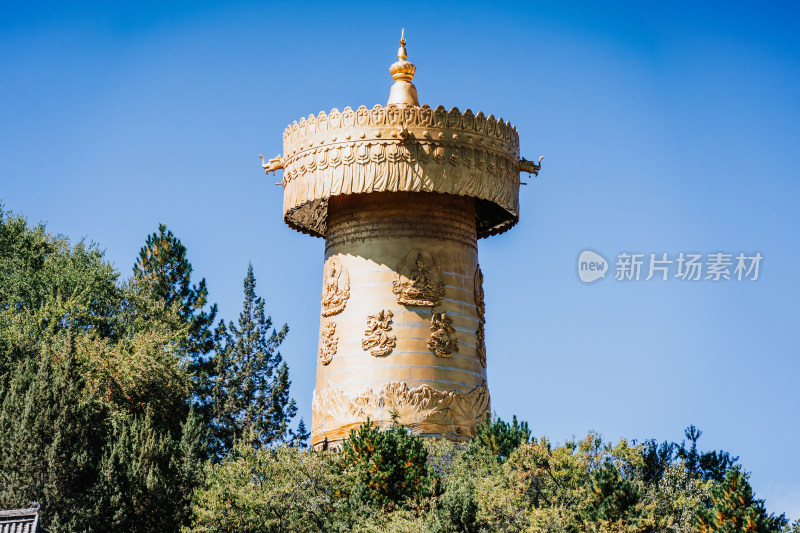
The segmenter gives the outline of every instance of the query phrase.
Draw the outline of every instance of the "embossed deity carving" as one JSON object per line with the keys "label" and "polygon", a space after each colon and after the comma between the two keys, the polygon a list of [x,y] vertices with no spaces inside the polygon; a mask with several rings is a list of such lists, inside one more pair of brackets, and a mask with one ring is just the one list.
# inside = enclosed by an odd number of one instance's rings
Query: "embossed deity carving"
{"label": "embossed deity carving", "polygon": [[483,275],[479,265],[476,268],[474,280],[474,301],[478,317],[481,323],[485,323],[485,308],[483,284]]}
{"label": "embossed deity carving", "polygon": [[486,368],[486,349],[485,340],[484,323],[485,322],[481,321],[478,328],[476,332],[476,354],[479,361],[484,368]]}
{"label": "embossed deity carving", "polygon": [[445,286],[441,278],[441,274],[430,253],[425,250],[414,249],[398,264],[393,285],[393,291],[397,296],[398,303],[411,306],[434,307],[440,303],[445,293]]}
{"label": "embossed deity carving", "polygon": [[368,316],[367,325],[362,343],[362,349],[369,351],[371,355],[378,357],[388,355],[396,345],[396,336],[391,336],[387,333],[392,329],[391,325],[393,314],[390,310],[381,310],[377,314]]}
{"label": "embossed deity carving", "polygon": [[345,307],[350,294],[349,289],[349,275],[346,269],[337,258],[332,257],[328,260],[325,271],[324,283],[322,301],[322,315],[327,317],[341,312]]}
{"label": "embossed deity carving", "polygon": [[338,337],[335,336],[336,324],[332,321],[327,321],[322,329],[321,336],[321,345],[319,351],[319,358],[323,365],[327,365],[331,362],[334,355],[336,354],[338,342]]}
{"label": "embossed deity carving", "polygon": [[431,334],[427,344],[428,348],[434,352],[438,357],[449,357],[458,352],[459,348],[455,333],[455,329],[452,324],[452,319],[444,312],[433,312],[431,320]]}
{"label": "embossed deity carving", "polygon": [[476,268],[474,280],[474,301],[479,322],[478,328],[476,332],[476,354],[479,361],[484,368],[486,368],[486,357],[485,334],[484,328],[485,324],[485,308],[483,284],[483,275],[479,265]]}

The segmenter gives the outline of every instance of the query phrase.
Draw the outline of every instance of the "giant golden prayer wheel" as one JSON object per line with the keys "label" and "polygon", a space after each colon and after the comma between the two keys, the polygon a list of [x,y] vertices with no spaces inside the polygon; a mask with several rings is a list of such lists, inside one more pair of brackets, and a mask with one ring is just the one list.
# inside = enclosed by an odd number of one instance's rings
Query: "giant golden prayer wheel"
{"label": "giant golden prayer wheel", "polygon": [[461,440],[468,438],[491,405],[486,378],[485,315],[481,270],[478,262],[477,239],[504,232],[518,222],[520,171],[537,173],[540,165],[520,158],[518,132],[509,122],[479,113],[419,105],[413,81],[415,66],[406,60],[405,41],[402,37],[397,61],[389,69],[395,81],[387,105],[318,113],[292,123],[283,133],[284,154],[262,164],[267,173],[283,168],[284,220],[292,229],[326,239],[311,441],[313,447],[335,445],[368,418],[385,427],[394,417],[417,434]]}

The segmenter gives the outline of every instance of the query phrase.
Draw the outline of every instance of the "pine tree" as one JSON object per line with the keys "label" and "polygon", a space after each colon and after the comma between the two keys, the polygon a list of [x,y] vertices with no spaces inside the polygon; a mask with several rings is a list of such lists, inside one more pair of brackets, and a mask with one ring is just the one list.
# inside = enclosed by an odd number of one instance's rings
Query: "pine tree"
{"label": "pine tree", "polygon": [[763,500],[756,499],[748,480],[749,476],[737,465],[727,470],[722,481],[713,485],[711,489],[710,500],[708,506],[700,509],[697,516],[696,523],[698,533],[736,533],[741,532],[764,533],[779,533],[788,522],[784,515],[767,514]]}
{"label": "pine tree", "polygon": [[625,479],[610,460],[606,459],[603,466],[592,472],[589,485],[590,493],[586,512],[581,515],[590,524],[615,524],[611,529],[615,531],[624,530],[628,522],[635,523],[638,517],[636,507],[640,497],[637,487],[631,480]]}
{"label": "pine tree", "polygon": [[304,449],[308,447],[308,441],[310,437],[310,433],[307,429],[303,419],[301,418],[294,436],[294,442],[299,448]]}
{"label": "pine tree", "polygon": [[643,461],[643,480],[647,483],[656,483],[661,480],[667,468],[671,465],[676,454],[678,447],[677,443],[665,441],[659,444],[655,439],[650,439],[642,442],[641,452]]}
{"label": "pine tree", "polygon": [[167,306],[175,305],[181,318],[189,326],[189,353],[195,360],[195,365],[200,365],[202,356],[209,353],[214,348],[213,325],[218,311],[215,303],[207,313],[204,309],[208,301],[208,292],[204,277],[197,285],[191,285],[192,267],[187,257],[187,250],[181,242],[164,224],[160,224],[157,232],[149,235],[133,268],[135,279],[148,284],[156,295],[163,299]]}
{"label": "pine tree", "polygon": [[210,411],[212,415],[211,431],[213,435],[212,446],[217,457],[224,455],[240,440],[252,445],[263,445],[279,442],[290,442],[293,437],[289,425],[297,410],[293,399],[289,397],[290,380],[287,364],[283,361],[278,349],[288,332],[288,326],[284,324],[279,331],[272,327],[272,318],[266,315],[264,300],[255,294],[256,280],[250,263],[244,281],[244,300],[237,327],[232,321],[226,326],[221,322],[216,331],[217,343],[214,359],[215,377],[210,399]]}
{"label": "pine tree", "polygon": [[519,423],[514,414],[511,425],[498,418],[492,421],[491,413],[487,412],[484,419],[477,425],[475,435],[472,440],[472,446],[485,448],[501,461],[507,459],[515,448],[530,441],[531,432],[526,422]]}
{"label": "pine tree", "polygon": [[393,416],[393,424],[387,429],[383,431],[368,419],[357,430],[353,430],[350,436],[343,444],[341,461],[342,487],[338,490],[340,498],[354,498],[389,511],[396,508],[406,500],[418,501],[439,491],[439,478],[429,471],[427,464],[428,455],[422,438],[408,433],[406,429],[397,422],[397,418]]}
{"label": "pine tree", "polygon": [[683,460],[688,472],[695,477],[699,477],[705,480],[710,480],[721,482],[725,477],[726,472],[738,461],[738,456],[732,456],[727,452],[722,450],[718,451],[698,452],[697,446],[697,442],[703,433],[692,424],[685,431],[685,436],[691,442],[691,446],[687,450],[685,441],[682,442],[676,453],[677,457]]}

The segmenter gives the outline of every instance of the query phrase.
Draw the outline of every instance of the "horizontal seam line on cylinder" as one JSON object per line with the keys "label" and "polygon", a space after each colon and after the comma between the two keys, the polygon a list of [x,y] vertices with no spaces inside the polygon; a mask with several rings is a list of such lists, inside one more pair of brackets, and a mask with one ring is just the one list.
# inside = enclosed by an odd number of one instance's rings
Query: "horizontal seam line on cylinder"
{"label": "horizontal seam line on cylinder", "polygon": [[[404,327],[431,327],[430,321],[426,319],[423,323],[403,322],[392,321],[392,328],[399,326]],[[467,315],[460,314],[449,311],[446,312],[448,316],[467,319],[474,322],[480,322],[480,319]],[[332,319],[329,317],[324,317],[330,320],[337,320],[338,323],[344,324],[348,321],[344,316],[337,319]],[[457,331],[460,327],[456,327]]]}
{"label": "horizontal seam line on cylinder", "polygon": [[[360,341],[356,340],[341,340],[341,338],[338,342],[339,347],[351,345],[354,346],[361,346]],[[401,351],[397,350],[393,350],[392,353],[430,353],[432,352],[418,351],[411,351],[405,350]],[[430,339],[426,338],[405,338],[401,341],[424,341],[426,342]],[[476,346],[467,342],[460,340],[457,341],[460,346],[465,346],[474,348]],[[358,349],[366,354],[367,350],[363,350],[363,347]],[[475,332],[472,332],[472,335],[475,335]]]}
{"label": "horizontal seam line on cylinder", "polygon": [[[475,360],[474,357],[457,353],[452,354],[450,357],[444,358],[437,356],[431,351],[398,350],[397,350],[392,350],[391,355],[428,355],[433,357],[437,357],[437,359],[445,359],[454,358],[468,360]],[[334,357],[337,359],[350,359],[369,354],[367,351],[359,350],[358,351],[354,351],[348,354],[338,354]],[[375,368],[371,366],[366,366],[364,367],[357,367],[360,368]],[[389,356],[374,356],[372,357],[384,358]],[[475,346],[463,344],[472,348],[476,348]]]}
{"label": "horizontal seam line on cylinder", "polygon": [[[382,369],[387,368],[398,369],[415,368],[430,369],[432,368],[462,373],[479,377],[486,379],[482,373],[461,369],[454,367],[441,367],[437,366],[433,367],[428,365],[386,365],[379,367]],[[347,368],[336,370],[332,370],[325,372],[324,376],[328,376],[338,374],[360,370],[377,370],[373,367],[366,366],[366,367]],[[384,382],[387,380],[379,380]]]}
{"label": "horizontal seam line on cylinder", "polygon": [[[441,383],[457,385],[461,385],[468,388],[468,390],[464,391],[457,389],[460,392],[467,394],[480,385],[480,383],[474,384],[445,380],[435,380],[415,378],[405,378],[396,380],[396,381],[405,383],[410,382],[434,383]],[[337,389],[341,385],[360,383],[366,384],[371,383],[382,385],[388,383],[384,380],[350,380],[345,382],[340,382],[333,384]],[[359,394],[358,392],[354,393],[349,393],[342,391],[347,395],[355,395]],[[417,387],[413,387],[412,390]]]}

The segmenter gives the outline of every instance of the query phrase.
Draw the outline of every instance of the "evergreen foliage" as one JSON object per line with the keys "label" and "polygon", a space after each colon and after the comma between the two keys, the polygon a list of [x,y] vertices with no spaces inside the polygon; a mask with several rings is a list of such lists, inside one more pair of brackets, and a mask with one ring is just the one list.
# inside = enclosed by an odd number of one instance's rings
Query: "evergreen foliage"
{"label": "evergreen foliage", "polygon": [[282,442],[291,442],[295,437],[289,425],[296,412],[296,405],[289,395],[290,382],[288,368],[278,350],[288,332],[288,327],[285,323],[280,330],[273,329],[271,317],[266,315],[264,300],[255,294],[256,281],[251,263],[244,280],[244,301],[237,325],[220,323],[216,331],[216,343],[214,365],[214,382],[210,392],[209,407],[211,414],[212,447],[217,459],[231,450],[236,442],[243,441],[251,445],[263,445]]}
{"label": "evergreen foliage", "polygon": [[2,212],[0,223],[0,362],[3,372],[0,382],[0,508],[21,508],[36,500],[42,504],[42,525],[52,532],[117,531],[174,531],[186,521],[192,491],[199,481],[206,452],[202,425],[189,407],[193,384],[186,364],[190,326],[179,316],[176,306],[164,306],[164,300],[135,279],[123,283],[96,245],[70,245],[66,239],[48,234],[42,225],[30,227],[24,217]]}
{"label": "evergreen foliage", "polygon": [[0,508],[20,508],[38,500],[42,505],[42,524],[52,533],[125,531],[460,532],[506,531],[549,532],[763,532],[800,533],[800,520],[790,525],[785,517],[767,513],[763,500],[756,499],[745,473],[728,451],[699,451],[700,430],[690,425],[682,442],[605,443],[597,434],[559,445],[533,437],[525,422],[485,418],[468,444],[416,437],[396,422],[385,429],[366,423],[336,450],[307,450],[308,429],[302,419],[294,432],[289,427],[297,409],[290,397],[289,370],[278,350],[289,329],[275,329],[256,290],[252,264],[244,280],[244,304],[238,322],[221,322],[211,334],[216,307],[206,311],[208,294],[204,280],[193,286],[186,248],[163,226],[146,241],[132,278],[122,281],[96,245],[69,241],[0,208]]}
{"label": "evergreen foliage", "polygon": [[194,498],[192,525],[184,531],[217,531],[478,532],[545,532],[646,533],[651,532],[746,531],[748,522],[758,526],[751,531],[794,533],[783,517],[767,516],[761,501],[753,499],[745,480],[733,477],[740,467],[729,469],[722,483],[693,476],[679,458],[669,461],[658,481],[647,481],[643,447],[623,440],[613,446],[592,433],[584,439],[555,446],[545,439],[533,439],[517,446],[503,462],[484,447],[415,437],[396,424],[382,431],[370,422],[354,432],[338,451],[301,450],[296,447],[258,448],[247,445],[208,468],[205,482]]}
{"label": "evergreen foliage", "polygon": [[301,418],[298,424],[297,430],[294,433],[293,444],[297,445],[299,448],[304,449],[308,447],[308,442],[310,438],[310,431],[306,427],[304,420]]}
{"label": "evergreen foliage", "polygon": [[81,242],[72,247],[65,238],[48,234],[43,225],[31,226],[23,216],[4,211],[0,204],[0,385],[7,379],[16,363],[35,354],[41,344],[71,329],[90,330],[105,338],[114,334],[113,317],[119,304],[119,289],[117,285],[117,274],[111,266],[103,260],[103,254],[98,247]]}
{"label": "evergreen foliage", "polygon": [[158,231],[148,236],[145,243],[133,268],[134,278],[139,284],[149,289],[169,307],[174,306],[179,319],[188,326],[187,345],[187,354],[190,358],[198,380],[204,383],[208,378],[209,366],[205,357],[214,347],[213,325],[217,314],[217,307],[214,303],[207,312],[205,309],[209,299],[205,278],[195,285],[191,284],[192,266],[188,260],[186,248],[176,236],[163,224],[159,224]]}
{"label": "evergreen foliage", "polygon": [[427,470],[427,452],[421,438],[408,433],[406,429],[395,421],[388,429],[382,431],[379,427],[368,420],[345,441],[342,450],[341,473],[349,481],[348,486],[340,491],[343,496],[349,497],[354,496],[370,504],[389,510],[398,507],[406,501],[417,502],[436,491],[438,478]]}
{"label": "evergreen foliage", "polygon": [[697,451],[697,441],[703,433],[692,424],[685,431],[685,436],[691,442],[691,446],[687,449],[684,441],[677,450],[677,456],[684,461],[686,467],[688,472],[697,477],[707,480],[712,480],[720,482],[724,479],[727,471],[738,461],[738,457],[732,457],[727,451],[711,451],[701,453]]}
{"label": "evergreen foliage", "polygon": [[767,514],[763,500],[756,499],[748,480],[749,475],[743,472],[740,466],[736,466],[727,470],[723,479],[711,487],[709,504],[699,510],[696,522],[698,533],[736,533],[740,532],[755,533],[777,533],[789,524],[784,515]]}
{"label": "evergreen foliage", "polygon": [[337,482],[336,470],[339,455],[310,451],[301,453],[294,447],[267,448],[244,445],[226,456],[218,463],[208,463],[204,482],[194,496],[192,526],[185,531],[208,532],[235,532],[250,533],[276,531],[316,532],[323,531],[347,531],[346,527],[334,528],[333,495]]}
{"label": "evergreen foliage", "polygon": [[697,442],[703,433],[693,425],[686,428],[684,433],[690,444],[687,448],[686,439],[679,443],[665,441],[659,444],[654,440],[647,440],[642,443],[642,456],[645,464],[644,477],[647,482],[656,482],[661,479],[666,468],[677,460],[681,461],[687,472],[693,477],[708,481],[709,480],[720,482],[724,479],[726,472],[736,464],[738,458],[723,450],[702,452],[698,451]]}
{"label": "evergreen foliage", "polygon": [[662,478],[666,470],[673,461],[678,447],[674,442],[663,442],[660,444],[653,439],[642,442],[642,455],[644,462],[644,466],[643,477],[646,482],[656,482]]}
{"label": "evergreen foliage", "polygon": [[487,530],[483,521],[478,518],[479,505],[476,499],[474,485],[470,482],[460,484],[455,484],[447,488],[442,497],[440,503],[433,516],[433,522],[432,533],[481,533]]}
{"label": "evergreen foliage", "polygon": [[92,525],[103,511],[91,496],[97,489],[99,465],[105,440],[107,410],[98,399],[82,395],[85,382],[76,359],[74,345],[68,337],[56,347],[47,349],[37,361],[31,358],[20,362],[14,370],[9,389],[4,396],[0,416],[0,469],[3,481],[0,485],[0,505],[3,509],[26,507],[30,501],[38,501],[46,510],[47,525],[55,531],[94,531]]}
{"label": "evergreen foliage", "polygon": [[[584,518],[587,523],[603,526],[607,529],[639,530],[639,515],[642,510],[638,505],[641,501],[638,486],[621,474],[610,459],[606,459],[603,466],[591,472],[589,488],[589,497]],[[647,531],[653,528],[645,527],[640,529]]]}
{"label": "evergreen foliage", "polygon": [[199,431],[199,419],[192,411],[181,428],[181,433],[177,438],[165,432],[158,431],[154,417],[149,413],[136,417],[119,415],[112,419],[112,429],[100,464],[99,505],[106,512],[105,521],[109,530],[132,531],[176,531],[188,520],[191,492],[200,480],[205,451],[202,447],[202,435]]}
{"label": "evergreen foliage", "polygon": [[522,444],[529,442],[531,433],[526,422],[518,423],[515,414],[510,425],[498,417],[493,420],[491,414],[487,412],[484,419],[477,425],[473,445],[483,447],[502,461],[508,458],[513,450]]}

